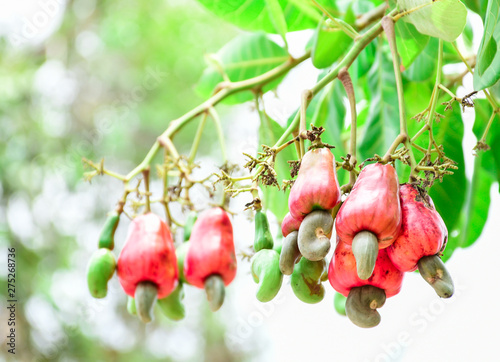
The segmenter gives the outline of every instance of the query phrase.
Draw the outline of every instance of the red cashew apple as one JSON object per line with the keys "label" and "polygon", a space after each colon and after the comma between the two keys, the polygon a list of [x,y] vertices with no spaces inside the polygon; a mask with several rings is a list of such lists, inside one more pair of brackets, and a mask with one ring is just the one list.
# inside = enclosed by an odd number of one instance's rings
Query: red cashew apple
{"label": "red cashew apple", "polygon": [[304,217],[297,219],[292,216],[290,212],[288,212],[285,216],[282,222],[281,227],[283,237],[287,237],[290,233],[294,231],[298,231],[301,224],[304,218]]}
{"label": "red cashew apple", "polygon": [[376,163],[364,167],[355,183],[351,192],[338,211],[336,218],[336,231],[342,241],[351,245],[356,261],[358,276],[363,279],[368,279],[372,274],[379,249],[385,248],[395,241],[400,232],[401,224],[401,209],[399,195],[399,186],[398,179],[395,169],[390,165]]}
{"label": "red cashew apple", "polygon": [[388,256],[396,267],[400,270],[406,272],[414,271],[418,268],[422,276],[436,291],[439,296],[447,298],[453,294],[453,283],[438,254],[444,249],[448,236],[446,225],[434,206],[432,199],[425,192],[410,184],[403,184],[400,188],[400,196],[402,212],[402,228],[400,236],[387,248]]}
{"label": "red cashew apple", "polygon": [[119,256],[117,263],[117,271],[120,283],[127,295],[135,298],[137,311],[142,321],[146,323],[152,320],[152,309],[156,300],[167,297],[177,286],[178,271],[174,245],[169,228],[158,216],[152,213],[146,213],[135,218],[130,225],[126,242]]}
{"label": "red cashew apple", "polygon": [[204,288],[206,292],[210,307],[214,311],[218,310],[221,306],[223,302],[225,294],[224,287],[230,285],[236,274],[237,264],[233,239],[233,229],[228,215],[220,206],[206,211],[200,215],[193,227],[190,238],[190,247],[187,253],[184,264],[184,277],[188,283],[199,288]]}
{"label": "red cashew apple", "polygon": [[296,220],[301,220],[313,210],[329,210],[335,207],[340,201],[341,195],[336,173],[336,167],[334,155],[328,148],[317,148],[309,151],[303,156],[297,178],[292,186],[288,202],[290,213]]}
{"label": "red cashew apple", "polygon": [[338,292],[347,297],[346,306],[346,313],[352,322],[361,327],[373,327],[379,324],[380,320],[380,316],[376,309],[380,307],[385,303],[385,299],[397,294],[401,289],[404,273],[397,269],[392,263],[387,254],[387,250],[383,249],[379,251],[373,272],[370,278],[364,280],[360,278],[357,273],[356,261],[351,246],[345,243],[337,237],[337,245],[329,267],[328,277],[331,285]]}

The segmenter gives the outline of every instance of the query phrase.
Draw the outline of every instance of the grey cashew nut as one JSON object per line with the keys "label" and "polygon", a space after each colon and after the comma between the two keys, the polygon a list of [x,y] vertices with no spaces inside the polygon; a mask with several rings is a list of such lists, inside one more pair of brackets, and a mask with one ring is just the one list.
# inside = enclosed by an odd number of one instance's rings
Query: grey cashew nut
{"label": "grey cashew nut", "polygon": [[346,314],[351,321],[358,326],[364,328],[369,328],[377,326],[379,324],[381,319],[380,315],[376,309],[382,307],[384,304],[386,299],[386,295],[384,290],[370,285],[366,285],[361,287],[356,287],[351,289],[347,298],[345,306]]}
{"label": "grey cashew nut", "polygon": [[331,245],[330,239],[327,235],[331,233],[333,226],[333,219],[329,211],[322,210],[318,210],[312,212],[305,217],[300,226],[298,234],[298,245],[301,255],[311,261],[318,261],[323,259],[329,252]]}
{"label": "grey cashew nut", "polygon": [[211,311],[215,312],[221,307],[224,301],[225,295],[225,286],[222,277],[219,275],[215,274],[210,276],[206,279],[204,283],[204,287]]}
{"label": "grey cashew nut", "polygon": [[369,231],[362,231],[357,233],[353,239],[352,245],[352,249],[356,262],[357,273],[360,279],[365,280],[371,277],[374,270],[379,248],[378,245],[378,240],[375,234]]}
{"label": "grey cashew nut", "polygon": [[156,302],[157,298],[157,293],[158,289],[155,283],[144,281],[139,283],[136,287],[135,294],[135,305],[137,314],[143,323],[147,323],[153,320],[153,308]]}
{"label": "grey cashew nut", "polygon": [[281,251],[280,256],[279,266],[281,271],[284,275],[290,275],[293,273],[294,265],[299,262],[302,256],[299,250],[297,242],[298,231],[294,231],[289,233],[283,242]]}
{"label": "grey cashew nut", "polygon": [[442,298],[448,298],[452,296],[454,292],[454,285],[451,277],[440,257],[436,255],[422,257],[418,262],[418,269],[420,273],[424,280],[432,286],[438,295]]}

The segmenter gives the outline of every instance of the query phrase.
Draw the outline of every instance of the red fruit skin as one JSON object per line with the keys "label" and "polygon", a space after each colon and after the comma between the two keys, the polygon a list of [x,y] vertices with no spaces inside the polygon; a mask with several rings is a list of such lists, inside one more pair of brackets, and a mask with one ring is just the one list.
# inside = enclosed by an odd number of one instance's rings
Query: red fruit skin
{"label": "red fruit skin", "polygon": [[291,189],[288,202],[290,213],[295,219],[300,220],[312,211],[320,209],[329,210],[335,207],[340,201],[341,195],[336,173],[336,166],[334,156],[328,148],[321,148],[308,151],[303,157],[297,178]]}
{"label": "red fruit skin", "polygon": [[148,213],[136,217],[130,224],[127,237],[126,242],[118,258],[117,265],[117,272],[120,283],[127,295],[134,297],[137,284],[144,281],[149,281],[155,283],[158,289],[158,299],[166,297],[177,287],[178,271],[174,245],[169,228],[158,216],[152,213]]}
{"label": "red fruit skin", "polygon": [[293,217],[290,212],[285,215],[285,216],[281,225],[281,228],[283,237],[285,237],[292,232],[295,231],[299,230],[299,228],[304,218],[305,217],[302,217],[298,220]]}
{"label": "red fruit skin", "polygon": [[218,207],[206,211],[200,215],[193,227],[190,239],[191,244],[185,259],[184,268],[184,275],[188,283],[200,288],[204,288],[204,282],[207,277],[216,274],[221,276],[226,286],[230,284],[236,275],[237,264],[233,239],[233,229],[228,214],[222,209]]}
{"label": "red fruit skin", "polygon": [[347,297],[351,288],[369,285],[374,286],[384,290],[387,298],[398,294],[401,289],[404,273],[397,269],[392,263],[387,254],[386,248],[379,251],[374,270],[372,275],[368,280],[363,280],[358,277],[356,267],[356,261],[352,252],[351,246],[340,240],[337,235],[337,245],[333,256],[329,266],[328,276],[331,286],[338,292]]}
{"label": "red fruit skin", "polygon": [[385,248],[395,241],[400,231],[401,225],[401,209],[399,195],[399,184],[397,175],[395,170],[392,166],[375,163],[364,167],[355,183],[351,192],[342,205],[339,210],[336,217],[336,230],[341,240],[350,245],[355,235],[361,231],[369,231],[375,234],[378,239],[379,249]]}
{"label": "red fruit skin", "polygon": [[416,270],[418,261],[423,257],[434,255],[444,249],[448,236],[448,232],[445,223],[435,208],[432,199],[426,194],[426,204],[419,194],[418,190],[408,183],[400,186],[400,195],[402,211],[402,228],[400,236],[387,249],[389,257],[395,266],[401,271],[408,272]]}

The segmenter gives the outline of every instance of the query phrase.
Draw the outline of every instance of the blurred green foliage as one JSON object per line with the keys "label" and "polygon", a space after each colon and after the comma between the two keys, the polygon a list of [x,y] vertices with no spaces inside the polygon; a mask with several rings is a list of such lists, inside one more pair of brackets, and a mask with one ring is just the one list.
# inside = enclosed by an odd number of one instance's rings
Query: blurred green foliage
{"label": "blurred green foliage", "polygon": [[[144,327],[125,312],[125,294],[117,293],[118,283],[114,285],[115,297],[108,301],[95,301],[90,298],[84,284],[86,262],[96,246],[98,234],[106,212],[112,209],[119,196],[119,182],[106,178],[96,178],[91,186],[83,181],[82,157],[98,160],[105,155],[108,165],[120,172],[126,172],[143,157],[157,136],[167,127],[169,122],[201,102],[193,87],[205,67],[203,59],[206,53],[215,52],[239,32],[232,26],[221,22],[194,1],[143,2],[134,0],[89,2],[77,0],[68,2],[61,25],[52,35],[39,44],[26,43],[18,47],[9,42],[8,34],[0,40],[0,245],[4,259],[7,247],[16,247],[17,269],[16,279],[17,315],[17,361],[58,360],[103,361],[176,360],[176,355],[165,356],[152,354],[145,337]],[[234,360],[238,357],[225,346],[220,322],[213,321],[202,331],[195,324],[189,327],[190,333],[213,336],[205,342],[201,338],[188,359],[199,360],[207,350],[207,360]],[[156,329],[168,339],[173,333],[174,323],[163,320]],[[181,151],[183,140],[190,138],[195,129],[195,123],[182,130],[177,137]],[[96,326],[95,315],[104,308],[109,309],[113,318]],[[204,142],[200,149],[205,153],[211,153],[211,142]],[[120,305],[118,316],[109,303]],[[1,270],[0,276],[5,286],[6,270]],[[0,294],[5,301],[7,288],[2,288]]]}

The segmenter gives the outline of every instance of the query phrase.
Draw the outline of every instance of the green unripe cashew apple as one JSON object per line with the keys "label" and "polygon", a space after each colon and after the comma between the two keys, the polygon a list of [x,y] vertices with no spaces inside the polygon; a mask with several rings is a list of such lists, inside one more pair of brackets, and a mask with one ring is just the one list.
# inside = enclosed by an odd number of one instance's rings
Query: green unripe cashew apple
{"label": "green unripe cashew apple", "polygon": [[324,259],[319,261],[311,261],[305,258],[302,258],[293,271],[291,278],[291,284],[294,294],[302,301],[306,303],[313,304],[320,302],[324,298],[325,290],[322,282],[327,280],[328,276],[326,263]]}
{"label": "green unripe cashew apple", "polygon": [[160,309],[165,316],[171,320],[178,321],[184,319],[185,315],[185,309],[184,305],[182,301],[184,297],[183,283],[179,282],[179,283],[175,290],[167,297],[162,299],[158,299],[157,304]]}
{"label": "green unripe cashew apple", "polygon": [[127,296],[127,311],[128,311],[130,315],[136,316],[137,314],[136,306],[135,305],[135,301],[133,297]]}
{"label": "green unripe cashew apple", "polygon": [[120,215],[117,211],[113,211],[107,218],[100,234],[98,246],[100,248],[106,248],[110,250],[114,250],[114,235],[119,223]]}
{"label": "green unripe cashew apple", "polygon": [[88,264],[87,271],[87,282],[90,293],[94,298],[104,298],[107,294],[107,284],[115,272],[116,264],[115,258],[110,249],[104,248],[99,248],[92,256]]}
{"label": "green unripe cashew apple", "polygon": [[338,314],[343,315],[341,316],[346,316],[346,297],[343,295],[337,292],[335,292],[334,299],[334,307]]}
{"label": "green unripe cashew apple", "polygon": [[259,210],[255,212],[255,232],[254,247],[255,253],[263,249],[272,249],[274,243],[273,238],[271,233],[267,216],[263,211]]}
{"label": "green unripe cashew apple", "polygon": [[198,213],[195,211],[191,211],[188,215],[184,224],[183,233],[183,239],[185,242],[189,240],[191,235],[192,229],[198,217]]}
{"label": "green unripe cashew apple", "polygon": [[281,254],[283,242],[283,240],[279,235],[277,236],[272,249],[276,251],[279,254]]}
{"label": "green unripe cashew apple", "polygon": [[253,256],[251,260],[251,269],[253,280],[257,283],[259,283],[259,287],[256,296],[260,302],[269,302],[277,295],[281,287],[283,279],[283,275],[280,270],[279,266],[280,256],[275,250],[269,249],[262,249]]}
{"label": "green unripe cashew apple", "polygon": [[179,281],[183,283],[187,283],[187,282],[184,275],[184,264],[186,256],[190,246],[190,242],[187,241],[182,243],[178,245],[175,252],[176,254],[177,261],[179,274],[178,277]]}

